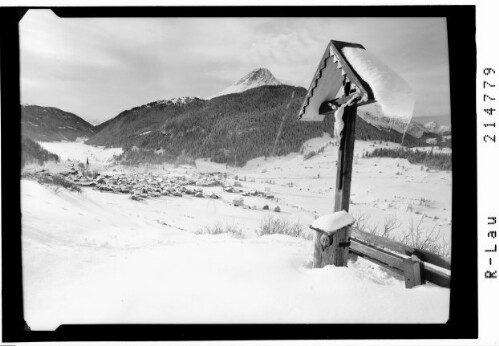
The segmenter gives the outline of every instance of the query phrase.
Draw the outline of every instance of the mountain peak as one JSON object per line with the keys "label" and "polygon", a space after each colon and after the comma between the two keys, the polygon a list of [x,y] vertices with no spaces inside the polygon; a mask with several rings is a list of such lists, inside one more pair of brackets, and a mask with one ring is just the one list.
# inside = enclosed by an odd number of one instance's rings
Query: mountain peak
{"label": "mountain peak", "polygon": [[262,83],[260,82],[270,83],[270,85],[278,85],[283,84],[276,79],[270,71],[266,68],[256,68],[243,77],[237,82],[234,84],[241,84]]}
{"label": "mountain peak", "polygon": [[276,79],[272,73],[266,68],[261,68],[261,67],[253,70],[241,78],[233,84],[219,93],[212,97],[215,97],[235,93],[240,93],[250,89],[266,85],[282,85],[283,83]]}
{"label": "mountain peak", "polygon": [[438,124],[436,121],[430,121],[424,125],[428,132],[439,134],[440,133],[446,132],[450,130],[450,127]]}

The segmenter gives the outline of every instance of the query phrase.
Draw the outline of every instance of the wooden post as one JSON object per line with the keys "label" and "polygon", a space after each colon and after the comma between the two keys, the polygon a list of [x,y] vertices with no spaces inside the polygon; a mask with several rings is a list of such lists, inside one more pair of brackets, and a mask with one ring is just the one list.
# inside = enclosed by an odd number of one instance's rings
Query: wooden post
{"label": "wooden post", "polygon": [[413,256],[409,258],[404,259],[403,264],[403,268],[405,280],[405,287],[408,288],[412,288],[412,287],[424,284],[423,272],[424,272],[423,264],[417,257]]}
{"label": "wooden post", "polygon": [[[357,108],[354,104],[353,106],[346,106],[343,113],[343,118],[344,126],[338,151],[337,171],[334,212],[344,210],[348,212],[349,209],[353,159],[355,136],[355,128]],[[328,235],[322,235],[316,232],[314,239],[314,253],[313,268],[320,268],[332,264],[336,266],[346,266],[348,258],[351,232],[351,227],[345,227],[329,237],[329,246],[323,246],[327,242],[324,237]],[[350,90],[350,83],[345,83],[345,95],[349,96]]]}
{"label": "wooden post", "polygon": [[[337,172],[336,183],[334,212],[343,210],[349,212],[352,172],[355,137],[355,128],[357,112],[357,105],[346,106],[343,113],[343,118],[344,126],[338,151]],[[346,266],[348,258],[351,232],[351,227],[347,227],[337,232],[334,236],[333,244],[335,255],[333,264],[337,266]],[[350,83],[345,84],[345,94],[349,96],[350,90]]]}
{"label": "wooden post", "polygon": [[354,104],[354,106],[346,106],[344,110],[343,117],[344,127],[338,151],[337,172],[336,181],[335,200],[334,211],[340,211],[342,210],[349,211],[350,195],[352,172],[355,137],[355,128],[357,108]]}
{"label": "wooden post", "polygon": [[350,238],[352,231],[351,225],[337,231],[330,235],[324,232],[320,232],[316,231],[314,241],[315,246],[314,251],[313,268],[321,268],[327,265],[333,264],[336,266],[346,266],[349,252]]}
{"label": "wooden post", "polygon": [[350,238],[352,230],[350,226],[348,226],[338,231],[333,237],[331,247],[333,247],[334,256],[333,263],[336,266],[346,266],[348,258],[350,242]]}

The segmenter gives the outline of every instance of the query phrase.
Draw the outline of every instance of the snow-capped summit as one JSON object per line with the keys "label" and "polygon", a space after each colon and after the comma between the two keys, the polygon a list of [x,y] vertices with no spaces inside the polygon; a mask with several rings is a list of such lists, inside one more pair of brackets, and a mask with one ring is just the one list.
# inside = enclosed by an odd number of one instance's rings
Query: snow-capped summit
{"label": "snow-capped summit", "polygon": [[269,70],[265,68],[258,68],[255,69],[221,92],[213,96],[214,97],[235,93],[240,93],[250,89],[266,85],[282,85],[283,83],[275,78]]}
{"label": "snow-capped summit", "polygon": [[150,108],[155,107],[161,105],[176,105],[178,106],[185,105],[200,101],[203,101],[203,99],[196,97],[191,97],[186,96],[182,97],[177,97],[169,99],[159,100],[148,103],[131,109],[131,111],[138,111],[145,108]]}
{"label": "snow-capped summit", "polygon": [[161,100],[150,103],[149,105],[154,104],[168,104],[183,105],[187,104],[200,100],[198,97],[191,97],[185,96],[183,97],[177,97],[166,100]]}
{"label": "snow-capped summit", "polygon": [[427,131],[432,133],[439,134],[444,132],[448,132],[450,129],[450,127],[438,124],[436,121],[433,121],[429,122],[424,125]]}

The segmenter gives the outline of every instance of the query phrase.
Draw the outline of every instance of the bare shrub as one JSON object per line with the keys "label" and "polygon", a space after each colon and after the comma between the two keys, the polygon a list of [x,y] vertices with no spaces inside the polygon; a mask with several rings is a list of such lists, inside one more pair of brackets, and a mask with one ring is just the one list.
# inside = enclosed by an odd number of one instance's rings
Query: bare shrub
{"label": "bare shrub", "polygon": [[38,183],[42,184],[51,185],[55,187],[55,192],[59,192],[60,188],[62,187],[71,191],[75,191],[81,193],[81,188],[72,182],[59,175],[51,176],[43,175],[45,176],[41,176],[38,180]]}
{"label": "bare shrub", "polygon": [[450,249],[448,244],[442,237],[439,226],[435,225],[429,230],[427,230],[423,223],[424,217],[423,215],[416,224],[412,218],[406,233],[405,233],[398,242],[408,245],[412,247],[431,252],[446,258],[450,258]]}
{"label": "bare shrub", "polygon": [[213,235],[217,235],[227,233],[236,238],[244,238],[243,230],[236,225],[232,224],[225,224],[225,225],[219,222],[217,222],[217,223],[211,226],[206,226],[200,229],[195,231],[195,234],[199,235],[208,234]]}
{"label": "bare shrub", "polygon": [[354,227],[364,232],[370,233],[376,235],[381,235],[380,231],[378,228],[378,224],[369,222],[370,218],[370,216],[364,213],[357,213],[359,214],[354,214],[355,222],[353,226]]}
{"label": "bare shrub", "polygon": [[427,199],[426,199],[422,197],[421,199],[420,197],[419,204],[421,206],[425,206],[423,207],[431,208],[431,200]]}
{"label": "bare shrub", "polygon": [[374,235],[381,235],[381,231],[382,230],[378,229],[378,223],[375,223],[371,224],[366,224],[366,228],[365,231]]}
{"label": "bare shrub", "polygon": [[301,237],[305,239],[310,240],[313,238],[312,234],[304,232],[304,226],[299,223],[292,223],[283,218],[267,215],[260,224],[260,228],[256,231],[259,236],[274,234],[282,234],[294,237]]}
{"label": "bare shrub", "polygon": [[451,251],[450,246],[441,234],[440,228],[437,224],[429,230],[424,226],[424,215],[416,222],[412,219],[403,235],[397,239],[392,232],[402,227],[402,222],[394,215],[390,215],[386,217],[381,228],[378,224],[370,224],[368,215],[361,213],[353,216],[357,219],[353,226],[361,231],[386,238],[418,249],[425,250],[445,258],[450,259]]}
{"label": "bare shrub", "polygon": [[309,152],[305,154],[304,159],[305,160],[307,160],[317,155],[317,152],[316,152],[312,150],[312,151]]}
{"label": "bare shrub", "polygon": [[381,235],[382,237],[391,238],[391,232],[395,230],[401,226],[401,221],[394,215],[390,215],[385,218],[383,226]]}
{"label": "bare shrub", "polygon": [[355,222],[353,226],[354,227],[362,231],[365,231],[367,223],[368,223],[369,217],[367,214],[363,213],[353,213],[354,219],[355,217]]}

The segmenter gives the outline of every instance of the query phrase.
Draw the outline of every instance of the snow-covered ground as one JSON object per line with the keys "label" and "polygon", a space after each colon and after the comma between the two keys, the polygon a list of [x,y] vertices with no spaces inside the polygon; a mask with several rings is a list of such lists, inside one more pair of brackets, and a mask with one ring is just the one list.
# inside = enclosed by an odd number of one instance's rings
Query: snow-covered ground
{"label": "snow-covered ground", "polygon": [[[196,198],[191,196],[150,198],[139,202],[130,200],[126,194],[113,194],[85,188],[81,194],[62,189],[58,190],[27,180],[22,180],[23,267],[25,298],[25,317],[32,330],[52,329],[63,323],[308,323],[445,323],[448,316],[449,290],[429,284],[412,289],[405,289],[404,282],[372,264],[361,259],[345,268],[326,267],[322,269],[311,269],[313,241],[282,235],[258,236],[256,231],[266,217],[282,218],[307,228],[318,216],[332,212],[336,171],[337,150],[329,135],[306,142],[303,155],[295,153],[283,157],[251,160],[244,168],[233,168],[198,159],[195,166],[166,166],[130,168],[110,164],[100,150],[81,143],[50,143],[50,151],[85,162],[80,157],[95,150],[94,163],[100,165],[103,174],[144,171],[166,174],[193,176],[200,172],[227,172],[227,182],[234,182],[237,174],[243,190],[267,190],[276,196],[274,201],[254,196],[243,197],[245,204],[257,209],[246,209],[231,205],[232,200],[242,195],[222,191],[221,187],[202,187],[206,192],[213,191],[220,195],[220,199]],[[350,213],[364,219],[365,225],[382,227],[387,218],[396,218],[401,223],[392,233],[397,237],[408,231],[410,224],[420,222],[427,230],[439,228],[443,237],[439,241],[450,242],[451,216],[451,174],[447,172],[427,171],[402,159],[362,158],[362,152],[387,145],[356,141]],[[195,234],[218,223],[240,229],[243,236]],[[304,155],[322,148],[321,152],[304,161]],[[264,205],[270,205],[270,211],[261,210]],[[271,211],[276,206],[280,207],[281,213]]]}

